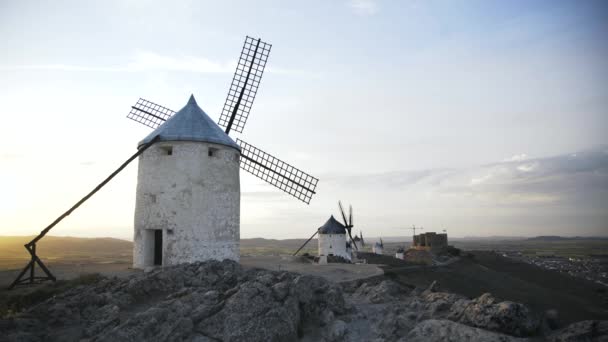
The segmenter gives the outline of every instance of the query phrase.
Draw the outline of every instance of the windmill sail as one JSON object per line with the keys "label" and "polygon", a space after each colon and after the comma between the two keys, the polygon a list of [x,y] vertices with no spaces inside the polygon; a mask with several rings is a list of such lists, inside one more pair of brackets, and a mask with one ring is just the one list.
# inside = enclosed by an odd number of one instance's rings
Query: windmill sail
{"label": "windmill sail", "polygon": [[159,105],[147,100],[140,98],[135,105],[131,107],[131,110],[126,117],[142,124],[155,129],[159,126],[165,121],[169,119],[176,112],[163,106]]}
{"label": "windmill sail", "polygon": [[272,45],[251,37],[247,36],[245,40],[239,61],[221,114],[218,123],[219,126],[225,128],[227,134],[232,130],[242,133],[258,89]]}
{"label": "windmill sail", "polygon": [[285,192],[308,204],[314,194],[318,179],[290,165],[250,144],[237,138],[237,143],[241,148],[241,160],[240,165],[242,169],[254,175]]}

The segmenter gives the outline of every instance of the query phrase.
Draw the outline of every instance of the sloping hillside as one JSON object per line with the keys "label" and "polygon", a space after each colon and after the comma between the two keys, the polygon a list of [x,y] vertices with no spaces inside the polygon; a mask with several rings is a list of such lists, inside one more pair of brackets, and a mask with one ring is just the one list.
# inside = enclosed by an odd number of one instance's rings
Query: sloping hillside
{"label": "sloping hillside", "polygon": [[[37,244],[38,254],[47,258],[83,258],[106,257],[121,257],[130,256],[132,252],[132,242],[113,238],[86,238],[47,236]],[[26,259],[30,257],[23,245],[35,237],[31,236],[0,236],[0,259]]]}

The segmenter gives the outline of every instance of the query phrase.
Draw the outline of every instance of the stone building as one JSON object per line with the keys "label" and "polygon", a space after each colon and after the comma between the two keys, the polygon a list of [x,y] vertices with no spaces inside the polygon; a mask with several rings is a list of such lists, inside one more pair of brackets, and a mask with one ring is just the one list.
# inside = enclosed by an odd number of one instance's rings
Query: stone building
{"label": "stone building", "polygon": [[239,261],[240,217],[240,192],[239,169],[240,148],[197,104],[192,95],[186,105],[139,143],[138,148],[159,135],[159,140],[139,156],[138,175],[134,224],[134,245],[133,262],[135,269],[158,265],[169,265],[213,259],[221,260],[226,259]]}
{"label": "stone building", "polygon": [[362,231],[360,231],[360,234],[354,236],[353,241],[356,248],[356,250],[360,250],[364,248],[365,246],[365,242],[363,238]]}
{"label": "stone building", "polygon": [[351,261],[351,253],[347,252],[346,227],[335,219],[332,215],[325,224],[318,229],[318,253],[321,260],[326,259],[327,256],[339,256]]}
{"label": "stone building", "polygon": [[413,236],[413,243],[412,247],[415,249],[421,250],[438,251],[448,246],[448,241],[446,233],[440,234],[433,232],[428,232]]}
{"label": "stone building", "polygon": [[372,252],[375,254],[383,255],[383,242],[381,241],[379,242],[375,242],[373,246],[372,247]]}
{"label": "stone building", "polygon": [[405,251],[403,247],[399,247],[396,252],[395,257],[395,258],[403,260],[405,259]]}

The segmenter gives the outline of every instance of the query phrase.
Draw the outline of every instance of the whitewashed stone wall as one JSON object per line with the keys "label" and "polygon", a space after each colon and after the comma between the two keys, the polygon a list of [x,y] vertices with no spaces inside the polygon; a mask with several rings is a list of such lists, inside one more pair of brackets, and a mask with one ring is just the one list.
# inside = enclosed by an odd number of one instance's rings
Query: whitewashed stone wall
{"label": "whitewashed stone wall", "polygon": [[325,255],[326,256],[332,254],[336,256],[340,256],[345,258],[351,261],[351,255],[346,250],[346,234],[319,234],[318,243],[318,250],[319,256]]}
{"label": "whitewashed stone wall", "polygon": [[[238,150],[222,145],[199,142],[160,142],[153,145],[139,157],[138,179],[134,227],[134,267],[141,268],[154,265],[154,230],[163,229],[163,265],[173,265],[181,263],[212,259],[222,260],[224,259],[239,260],[240,222],[240,201],[239,154]],[[209,156],[210,147],[213,151],[213,156]]]}
{"label": "whitewashed stone wall", "polygon": [[372,246],[373,253],[378,254],[383,254],[383,248],[382,246],[378,244],[374,244],[373,248]]}

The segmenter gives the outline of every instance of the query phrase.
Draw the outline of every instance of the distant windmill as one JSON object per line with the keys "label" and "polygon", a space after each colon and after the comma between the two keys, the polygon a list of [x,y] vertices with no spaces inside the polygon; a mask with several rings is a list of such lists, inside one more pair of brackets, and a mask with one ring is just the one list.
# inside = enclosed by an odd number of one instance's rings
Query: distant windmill
{"label": "distant windmill", "polygon": [[363,232],[361,231],[359,231],[359,235],[355,235],[355,237],[353,241],[355,241],[355,244],[358,246],[365,247],[365,241],[363,239]]}
{"label": "distant windmill", "polygon": [[352,234],[352,228],[354,227],[353,220],[353,214],[352,205],[349,205],[349,219],[347,222],[346,216],[340,200],[338,203],[344,222],[345,227],[348,233],[350,240],[353,244],[355,248],[355,250],[358,250],[357,246],[353,239]]}
{"label": "distant windmill", "polygon": [[372,248],[373,253],[378,254],[383,254],[383,249],[384,247],[382,239],[380,237],[379,241],[374,244]]}
{"label": "distant windmill", "polygon": [[[351,231],[354,226],[353,221],[353,215],[352,206],[349,206],[349,220],[346,219],[346,215],[344,211],[342,206],[341,201],[338,202],[344,224],[342,224],[336,220],[332,215],[328,221],[324,225],[317,229],[311,237],[303,243],[303,245],[294,252],[294,256],[304,248],[317,234],[326,235],[347,235],[344,233],[347,233],[349,237],[352,245],[357,251],[358,249],[357,245],[354,241],[351,234]],[[346,245],[346,238],[344,241],[344,250]],[[320,245],[324,244],[323,242],[319,241]],[[320,250],[323,249],[321,245]],[[340,246],[340,251],[342,248]]]}

